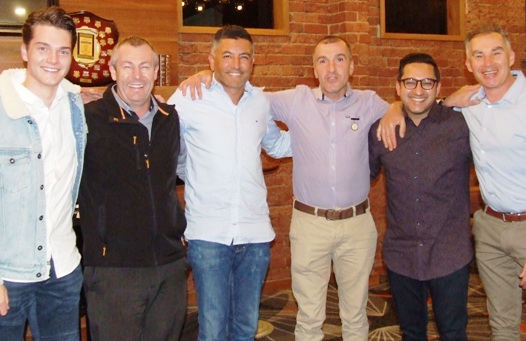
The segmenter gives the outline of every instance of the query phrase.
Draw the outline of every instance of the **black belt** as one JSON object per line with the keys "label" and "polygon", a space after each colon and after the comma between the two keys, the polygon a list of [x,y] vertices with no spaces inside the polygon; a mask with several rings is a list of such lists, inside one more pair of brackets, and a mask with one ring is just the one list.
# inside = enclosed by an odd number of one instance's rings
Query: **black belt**
{"label": "black belt", "polygon": [[526,212],[518,213],[509,213],[497,212],[487,205],[486,204],[485,213],[487,214],[494,217],[499,219],[505,222],[517,222],[526,221]]}
{"label": "black belt", "polygon": [[294,208],[302,212],[317,216],[326,218],[328,220],[338,220],[347,219],[359,215],[364,214],[369,206],[368,198],[365,201],[355,206],[345,209],[341,210],[329,209],[324,209],[310,206],[306,204],[300,202],[296,200],[294,202]]}

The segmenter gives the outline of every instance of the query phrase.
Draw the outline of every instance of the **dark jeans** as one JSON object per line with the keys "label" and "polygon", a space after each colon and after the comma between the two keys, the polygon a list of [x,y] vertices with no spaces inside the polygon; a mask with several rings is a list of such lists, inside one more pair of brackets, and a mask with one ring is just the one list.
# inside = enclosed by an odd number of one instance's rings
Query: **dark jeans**
{"label": "dark jeans", "polygon": [[388,277],[393,297],[393,302],[399,318],[404,341],[416,341],[427,340],[427,333],[428,313],[427,302],[430,294],[432,301],[432,307],[441,341],[458,341],[467,340],[466,328],[467,324],[467,298],[469,275],[469,265],[466,266],[449,275],[425,281],[416,280],[396,273],[388,269]]}
{"label": "dark jeans", "polygon": [[0,340],[4,341],[23,340],[26,323],[28,319],[35,340],[64,341],[79,341],[79,300],[82,283],[82,273],[80,265],[71,273],[61,278],[56,277],[53,262],[51,262],[51,269],[50,278],[42,282],[28,283],[17,283],[5,281],[4,285],[7,288],[10,308],[7,315],[0,318]]}
{"label": "dark jeans", "polygon": [[186,299],[187,291],[186,280],[187,262],[185,257],[169,264],[148,268],[91,267],[86,265],[84,272],[84,287],[87,300],[87,308],[91,340],[96,341],[123,340],[174,341],[179,340],[186,315]]}

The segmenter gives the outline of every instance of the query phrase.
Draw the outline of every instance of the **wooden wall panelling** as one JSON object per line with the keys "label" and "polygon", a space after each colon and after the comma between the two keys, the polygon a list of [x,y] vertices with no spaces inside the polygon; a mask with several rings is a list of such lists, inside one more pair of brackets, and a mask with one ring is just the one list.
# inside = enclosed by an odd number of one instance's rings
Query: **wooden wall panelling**
{"label": "wooden wall panelling", "polygon": [[23,68],[24,64],[22,61],[20,53],[21,37],[0,37],[0,71],[10,68]]}
{"label": "wooden wall panelling", "polygon": [[171,54],[171,74],[172,84],[177,78],[178,52],[177,15],[176,17],[177,9],[176,1],[158,1],[154,2],[146,1],[115,0],[109,1],[78,0],[60,0],[60,6],[68,12],[74,12],[83,10],[91,12],[103,18],[115,21],[121,38],[133,35],[139,36],[150,41],[159,54]]}

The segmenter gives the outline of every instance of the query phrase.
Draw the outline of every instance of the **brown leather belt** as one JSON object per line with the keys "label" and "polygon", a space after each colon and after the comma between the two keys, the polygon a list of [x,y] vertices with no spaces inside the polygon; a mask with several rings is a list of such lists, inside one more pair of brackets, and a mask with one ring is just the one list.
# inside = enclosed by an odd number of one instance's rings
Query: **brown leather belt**
{"label": "brown leather belt", "polygon": [[294,202],[294,208],[302,212],[317,216],[326,218],[328,220],[338,220],[347,219],[359,215],[364,214],[369,206],[368,198],[365,201],[357,205],[343,210],[325,209],[310,206],[300,202],[296,200]]}
{"label": "brown leather belt", "polygon": [[487,214],[494,217],[499,219],[505,222],[517,222],[526,221],[526,212],[520,213],[507,213],[497,212],[487,205],[486,204],[485,213]]}

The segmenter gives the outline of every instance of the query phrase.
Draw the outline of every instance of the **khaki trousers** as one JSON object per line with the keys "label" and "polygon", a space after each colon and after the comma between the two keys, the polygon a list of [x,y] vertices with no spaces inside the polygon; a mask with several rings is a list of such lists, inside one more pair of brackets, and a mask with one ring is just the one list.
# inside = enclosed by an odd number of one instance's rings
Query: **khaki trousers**
{"label": "khaki trousers", "polygon": [[489,314],[489,321],[492,331],[492,340],[498,340],[507,341],[520,340],[520,327],[522,311],[522,290],[519,286],[519,275],[526,260],[526,222],[504,222],[480,210],[475,213],[473,231],[475,238],[475,250],[478,270],[487,296],[487,306]]}
{"label": "khaki trousers", "polygon": [[326,302],[328,283],[330,278],[332,261],[338,286],[339,306],[339,312],[342,323],[342,332],[343,340],[359,341],[368,339],[368,323],[366,309],[368,298],[368,290],[369,276],[374,262],[377,240],[377,232],[374,221],[369,210],[365,213],[349,219],[330,221],[322,218],[293,209],[290,234],[291,252],[292,290],[298,305],[297,323],[295,329],[295,341],[318,341],[323,339],[322,326],[326,317]]}

